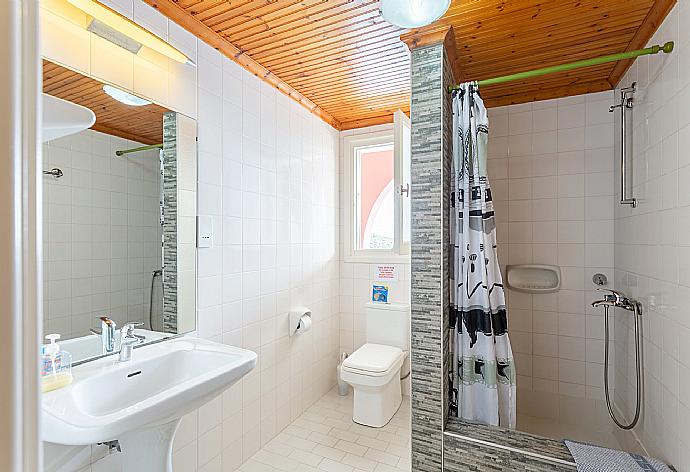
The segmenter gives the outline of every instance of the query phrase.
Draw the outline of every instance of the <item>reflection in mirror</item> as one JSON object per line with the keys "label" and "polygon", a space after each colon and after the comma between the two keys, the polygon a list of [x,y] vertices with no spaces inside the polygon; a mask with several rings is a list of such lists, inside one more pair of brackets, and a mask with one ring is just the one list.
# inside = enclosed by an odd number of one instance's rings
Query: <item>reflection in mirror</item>
{"label": "reflection in mirror", "polygon": [[[129,322],[138,323],[136,333],[153,341],[167,335],[195,330],[196,284],[196,121],[143,99],[113,89],[99,81],[50,62],[43,61],[44,93],[62,100],[44,99],[63,108],[51,115],[52,105],[46,105],[44,113],[44,135],[50,138],[44,144],[43,238],[44,242],[44,334],[59,333],[63,339],[84,338],[64,343],[64,350],[69,345],[76,361],[105,354],[99,334],[104,316],[115,322],[115,353],[119,339],[119,329]],[[88,109],[95,113],[95,123],[83,114]]]}

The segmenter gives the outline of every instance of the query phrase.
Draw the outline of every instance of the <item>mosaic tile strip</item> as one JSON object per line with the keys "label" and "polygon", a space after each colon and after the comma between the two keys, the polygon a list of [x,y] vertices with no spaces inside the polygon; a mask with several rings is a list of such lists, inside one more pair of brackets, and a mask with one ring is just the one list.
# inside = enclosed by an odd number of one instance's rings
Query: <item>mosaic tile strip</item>
{"label": "mosaic tile strip", "polygon": [[168,112],[163,115],[163,197],[164,207],[163,242],[163,332],[177,333],[177,272],[177,146],[177,112]]}
{"label": "mosaic tile strip", "polygon": [[445,435],[444,442],[444,472],[494,472],[498,471],[509,472],[515,471],[526,472],[574,472],[576,469],[574,464],[570,465],[562,464],[507,450],[484,445],[454,437],[449,435]]}
{"label": "mosaic tile strip", "polygon": [[450,417],[447,423],[445,430],[456,434],[509,447],[543,455],[570,462],[574,462],[572,456],[567,448],[561,440],[552,439],[523,432],[504,428],[484,425],[480,425],[461,420],[456,417]]}
{"label": "mosaic tile strip", "polygon": [[443,114],[450,108],[442,102],[451,98],[442,90],[448,79],[443,68],[449,69],[442,44],[413,49],[411,62],[412,90],[411,115],[412,126],[411,199],[412,222],[411,226],[412,320],[411,356],[412,372],[412,468],[415,472],[440,471],[442,467],[442,429],[446,418],[444,369],[443,342],[447,337],[448,301],[447,253],[449,230],[446,216],[448,207],[450,156],[449,139],[451,130],[442,130],[451,120]]}
{"label": "mosaic tile strip", "polygon": [[[452,179],[451,166],[452,168],[453,151],[452,128],[453,124],[452,107],[452,95],[445,91],[455,83],[450,62],[445,52],[443,56],[442,91],[442,153],[443,187],[442,238],[444,249],[444,253],[442,269],[443,296],[442,329],[443,340],[442,373],[449,373],[452,369],[452,360],[450,316],[450,272],[452,268],[451,259],[453,255],[453,249],[450,233],[450,214]],[[450,397],[448,394],[451,388],[451,378],[447,375],[442,375],[442,391],[446,393],[442,396],[443,402],[444,425],[448,418]]]}

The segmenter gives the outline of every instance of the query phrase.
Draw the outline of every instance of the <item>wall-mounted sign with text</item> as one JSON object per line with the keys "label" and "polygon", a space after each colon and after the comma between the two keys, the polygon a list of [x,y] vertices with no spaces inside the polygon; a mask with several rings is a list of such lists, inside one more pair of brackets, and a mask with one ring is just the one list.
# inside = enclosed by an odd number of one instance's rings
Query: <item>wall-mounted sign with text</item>
{"label": "wall-mounted sign with text", "polygon": [[398,268],[394,265],[378,265],[376,271],[376,281],[398,281]]}

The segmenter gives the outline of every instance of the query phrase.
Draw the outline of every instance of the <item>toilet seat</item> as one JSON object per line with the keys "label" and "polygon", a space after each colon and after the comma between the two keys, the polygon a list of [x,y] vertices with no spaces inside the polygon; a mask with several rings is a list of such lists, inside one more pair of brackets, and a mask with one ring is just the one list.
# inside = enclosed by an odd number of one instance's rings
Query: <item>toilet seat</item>
{"label": "toilet seat", "polygon": [[394,370],[400,370],[400,361],[404,360],[405,353],[398,347],[384,345],[371,343],[367,343],[362,346],[344,361],[342,366],[343,370],[350,373],[372,377],[383,377],[387,376]]}

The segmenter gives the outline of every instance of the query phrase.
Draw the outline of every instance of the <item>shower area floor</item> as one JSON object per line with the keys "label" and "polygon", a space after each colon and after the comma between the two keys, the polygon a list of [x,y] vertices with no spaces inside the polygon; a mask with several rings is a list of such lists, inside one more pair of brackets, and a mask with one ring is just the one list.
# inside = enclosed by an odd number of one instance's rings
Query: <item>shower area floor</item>
{"label": "shower area floor", "polygon": [[601,398],[584,398],[557,393],[523,389],[519,389],[517,396],[517,430],[528,433],[559,440],[569,439],[614,449],[625,450],[621,441],[632,443],[629,432],[618,429],[609,416],[605,400]]}
{"label": "shower area floor", "polygon": [[532,434],[560,440],[568,439],[614,449],[623,449],[613,433],[612,426],[606,426],[586,425],[569,423],[561,420],[542,418],[518,414],[517,421],[517,430]]}

